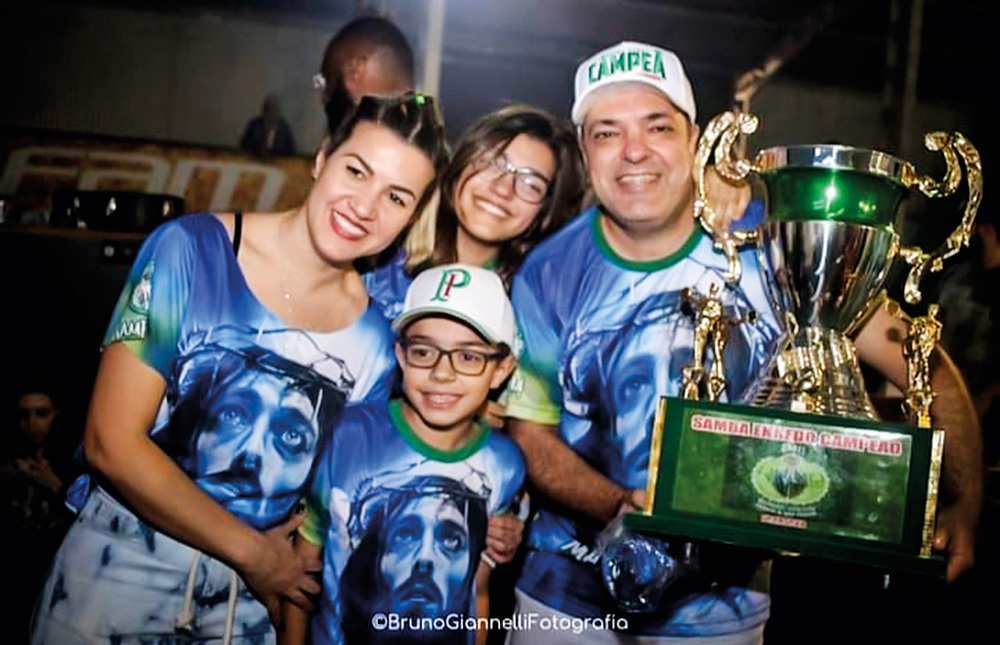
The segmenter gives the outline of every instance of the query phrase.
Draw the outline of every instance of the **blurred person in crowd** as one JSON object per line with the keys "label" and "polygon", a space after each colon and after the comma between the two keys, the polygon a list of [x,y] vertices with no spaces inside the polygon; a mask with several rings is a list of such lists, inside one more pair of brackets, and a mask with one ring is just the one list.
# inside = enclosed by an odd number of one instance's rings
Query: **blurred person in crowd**
{"label": "blurred person in crowd", "polygon": [[47,516],[51,515],[53,502],[57,500],[64,483],[51,464],[47,454],[53,436],[52,431],[59,412],[50,389],[45,387],[27,387],[16,398],[16,427],[5,433],[3,459],[0,465],[0,474],[6,487],[11,481],[19,481],[26,485],[19,495],[7,495],[3,501],[7,511],[17,508],[24,525],[45,524]]}
{"label": "blurred person in crowd", "polygon": [[64,483],[51,464],[48,455],[52,442],[59,437],[53,430],[60,413],[50,387],[27,385],[15,397],[16,421],[4,427],[2,453],[0,460],[0,530],[4,543],[1,569],[3,574],[0,584],[0,611],[6,634],[19,642],[26,639],[31,608],[45,575],[45,571],[72,517],[61,501]]}
{"label": "blurred person in crowd", "polygon": [[263,157],[271,155],[294,155],[296,150],[295,141],[288,123],[281,114],[280,103],[278,97],[274,95],[268,95],[263,103],[261,115],[251,119],[247,124],[240,142],[240,147],[249,153]]}
{"label": "blurred person in crowd", "polygon": [[987,465],[1000,466],[1000,439],[995,434],[1000,418],[1000,300],[1000,218],[996,211],[981,210],[978,216],[971,257],[965,261],[953,266],[942,282],[940,299],[940,316],[943,326],[941,342],[947,349],[966,379],[984,429],[984,455]]}

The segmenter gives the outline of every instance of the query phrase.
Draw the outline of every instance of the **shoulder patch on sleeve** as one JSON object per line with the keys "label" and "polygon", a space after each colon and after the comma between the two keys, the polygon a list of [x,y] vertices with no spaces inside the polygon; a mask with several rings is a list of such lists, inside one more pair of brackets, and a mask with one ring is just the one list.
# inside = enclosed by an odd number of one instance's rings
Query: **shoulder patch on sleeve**
{"label": "shoulder patch on sleeve", "polygon": [[152,296],[152,278],[155,265],[155,261],[149,261],[143,269],[139,281],[132,286],[127,309],[123,313],[120,321],[111,338],[111,342],[135,340],[143,340],[147,337],[149,309]]}

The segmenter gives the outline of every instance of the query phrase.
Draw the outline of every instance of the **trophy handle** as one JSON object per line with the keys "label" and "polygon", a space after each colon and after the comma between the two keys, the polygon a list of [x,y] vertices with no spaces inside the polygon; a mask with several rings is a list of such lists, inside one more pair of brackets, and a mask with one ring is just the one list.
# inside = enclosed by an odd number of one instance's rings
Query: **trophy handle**
{"label": "trophy handle", "polygon": [[962,246],[969,245],[976,213],[982,198],[982,172],[980,156],[976,148],[960,133],[949,134],[940,132],[925,135],[925,145],[928,150],[941,151],[945,158],[947,169],[944,177],[940,183],[927,176],[918,176],[910,165],[904,173],[903,182],[908,187],[915,187],[928,197],[933,198],[949,196],[957,190],[961,179],[960,156],[965,167],[968,187],[968,197],[960,224],[937,250],[928,254],[918,247],[902,247],[899,253],[911,267],[904,288],[904,297],[908,303],[915,304],[921,300],[920,281],[927,272],[939,272],[943,267],[943,262],[958,252]]}
{"label": "trophy handle", "polygon": [[729,221],[724,221],[710,206],[705,188],[705,174],[709,158],[715,149],[715,171],[726,181],[736,186],[746,186],[746,177],[757,169],[747,158],[734,156],[733,146],[740,136],[755,133],[759,120],[753,115],[746,113],[726,111],[713,118],[700,139],[694,161],[695,171],[696,196],[694,206],[694,217],[712,238],[715,249],[726,255],[728,266],[723,278],[731,285],[739,281],[742,269],[738,257],[738,247],[756,242],[756,231],[730,231]]}

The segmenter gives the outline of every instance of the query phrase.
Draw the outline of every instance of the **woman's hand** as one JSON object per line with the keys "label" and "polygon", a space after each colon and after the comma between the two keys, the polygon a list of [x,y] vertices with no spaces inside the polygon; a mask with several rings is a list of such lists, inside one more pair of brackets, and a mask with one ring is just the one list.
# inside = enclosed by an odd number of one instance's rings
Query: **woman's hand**
{"label": "woman's hand", "polygon": [[245,564],[239,566],[247,585],[265,605],[274,626],[279,626],[282,620],[281,603],[285,598],[307,612],[313,611],[313,602],[311,598],[320,592],[321,588],[314,575],[323,568],[319,557],[309,557],[297,551],[289,538],[304,521],[305,515],[300,513],[295,515],[285,523],[260,535],[262,539]]}

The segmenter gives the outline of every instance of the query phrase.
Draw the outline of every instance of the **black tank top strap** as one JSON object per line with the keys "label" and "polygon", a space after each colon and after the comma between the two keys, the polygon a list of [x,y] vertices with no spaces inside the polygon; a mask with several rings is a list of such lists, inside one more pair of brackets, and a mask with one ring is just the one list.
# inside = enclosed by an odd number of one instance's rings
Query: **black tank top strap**
{"label": "black tank top strap", "polygon": [[241,241],[243,213],[239,211],[234,213],[234,229],[232,243],[234,254],[234,256],[238,256]]}

